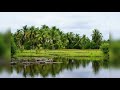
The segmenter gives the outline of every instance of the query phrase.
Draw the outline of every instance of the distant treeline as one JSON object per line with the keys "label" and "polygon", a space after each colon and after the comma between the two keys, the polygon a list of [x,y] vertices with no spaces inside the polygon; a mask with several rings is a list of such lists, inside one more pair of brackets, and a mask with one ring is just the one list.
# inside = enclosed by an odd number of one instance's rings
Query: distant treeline
{"label": "distant treeline", "polygon": [[109,40],[103,40],[103,38],[102,33],[98,32],[100,31],[96,29],[93,30],[91,37],[92,35],[92,40],[91,40],[85,35],[80,36],[79,34],[75,34],[72,32],[65,33],[55,26],[51,27],[51,28],[45,25],[41,25],[43,26],[41,28],[33,26],[29,27],[26,25],[25,27],[24,25],[22,29],[18,29],[13,35],[12,33],[12,39],[13,37],[12,41],[14,41],[14,47],[16,44],[18,50],[19,49],[24,49],[28,50],[33,49],[99,49],[103,41],[104,42],[109,42]]}

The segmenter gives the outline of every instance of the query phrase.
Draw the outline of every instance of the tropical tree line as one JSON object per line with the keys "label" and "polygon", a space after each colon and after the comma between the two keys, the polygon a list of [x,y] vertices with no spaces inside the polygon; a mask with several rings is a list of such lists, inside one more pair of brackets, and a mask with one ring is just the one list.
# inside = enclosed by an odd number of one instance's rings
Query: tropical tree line
{"label": "tropical tree line", "polygon": [[96,29],[93,30],[91,37],[92,35],[92,40],[91,40],[85,35],[80,36],[79,34],[75,34],[72,32],[65,33],[55,26],[51,27],[51,28],[46,25],[42,25],[42,27],[41,28],[33,26],[28,27],[26,24],[22,29],[18,29],[13,35],[12,33],[12,39],[13,37],[12,41],[14,46],[16,45],[17,49],[24,49],[28,50],[35,49],[99,49],[101,45],[102,42],[109,42],[109,40],[106,40],[108,41],[102,39],[102,33],[98,32],[100,31]]}

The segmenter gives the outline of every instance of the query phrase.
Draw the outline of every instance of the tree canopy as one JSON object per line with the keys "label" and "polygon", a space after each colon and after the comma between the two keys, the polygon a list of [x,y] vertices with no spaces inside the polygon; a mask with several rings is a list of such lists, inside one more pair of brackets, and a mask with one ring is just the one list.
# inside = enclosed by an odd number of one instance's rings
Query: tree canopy
{"label": "tree canopy", "polygon": [[48,49],[99,49],[102,42],[102,33],[98,32],[100,31],[96,29],[93,30],[92,39],[91,41],[86,35],[84,35],[80,36],[79,34],[75,34],[72,32],[65,33],[55,26],[51,27],[51,28],[46,25],[42,25],[42,27],[41,28],[33,26],[28,27],[26,24],[22,29],[18,29],[13,35],[14,41],[18,49],[25,49],[29,50],[34,49],[41,49],[39,48]]}

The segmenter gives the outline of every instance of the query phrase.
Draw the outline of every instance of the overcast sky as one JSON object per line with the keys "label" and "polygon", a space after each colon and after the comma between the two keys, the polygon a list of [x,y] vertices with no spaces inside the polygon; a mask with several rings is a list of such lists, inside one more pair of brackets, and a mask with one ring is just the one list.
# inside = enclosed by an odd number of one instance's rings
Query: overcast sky
{"label": "overcast sky", "polygon": [[11,28],[11,30],[13,33],[17,31],[16,30],[21,28],[22,26],[26,25],[30,26],[33,25],[41,27],[41,25],[45,24],[49,26],[49,27],[54,26],[56,26],[62,30],[62,31],[67,32],[72,32],[77,33],[81,35],[85,34],[90,38],[91,38],[92,30],[95,29],[95,28],[100,30],[100,31],[103,35],[104,39],[108,39],[109,37],[109,32],[110,30],[115,38],[120,38],[120,12],[0,12],[0,31],[2,31],[8,28]]}

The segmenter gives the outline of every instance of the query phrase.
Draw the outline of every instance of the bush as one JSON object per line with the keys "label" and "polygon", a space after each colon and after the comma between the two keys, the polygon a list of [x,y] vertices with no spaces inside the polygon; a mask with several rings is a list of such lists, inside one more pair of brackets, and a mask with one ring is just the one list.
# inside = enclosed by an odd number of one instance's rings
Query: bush
{"label": "bush", "polygon": [[11,35],[11,57],[13,57],[13,56],[16,52],[16,48],[17,50],[14,40],[14,39]]}
{"label": "bush", "polygon": [[109,52],[109,43],[103,43],[100,47],[100,48],[104,54],[108,54]]}

